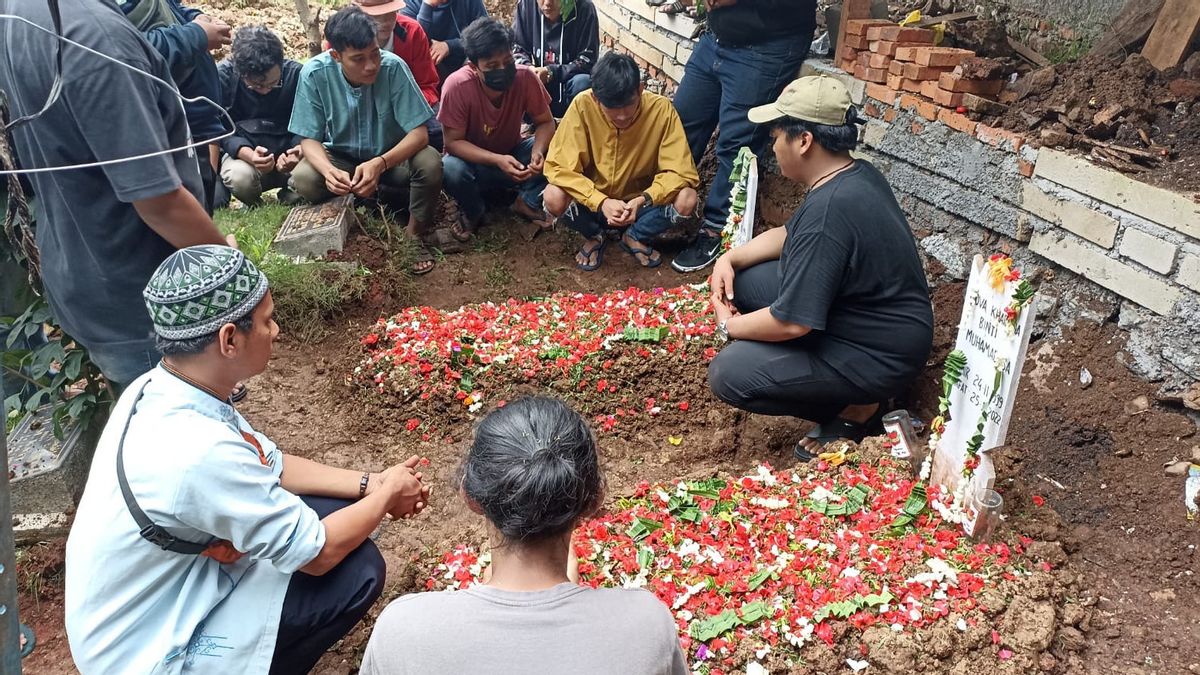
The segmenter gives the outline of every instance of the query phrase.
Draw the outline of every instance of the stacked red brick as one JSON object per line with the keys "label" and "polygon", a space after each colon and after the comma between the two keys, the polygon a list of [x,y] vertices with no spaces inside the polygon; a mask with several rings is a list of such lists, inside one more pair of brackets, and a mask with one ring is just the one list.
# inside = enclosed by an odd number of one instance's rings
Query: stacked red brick
{"label": "stacked red brick", "polygon": [[891,21],[871,19],[849,20],[846,26],[845,44],[838,47],[840,57],[838,64],[842,69],[849,73],[854,74],[861,54],[869,52],[869,42],[867,34],[870,29],[880,27],[896,26]]}

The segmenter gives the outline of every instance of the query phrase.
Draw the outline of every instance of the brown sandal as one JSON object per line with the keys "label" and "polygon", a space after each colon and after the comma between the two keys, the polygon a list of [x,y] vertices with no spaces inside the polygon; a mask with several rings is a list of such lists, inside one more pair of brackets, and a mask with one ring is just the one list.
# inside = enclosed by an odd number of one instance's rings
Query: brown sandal
{"label": "brown sandal", "polygon": [[461,243],[468,243],[473,237],[475,228],[468,224],[465,215],[460,212],[457,218],[450,224],[449,229],[454,238]]}

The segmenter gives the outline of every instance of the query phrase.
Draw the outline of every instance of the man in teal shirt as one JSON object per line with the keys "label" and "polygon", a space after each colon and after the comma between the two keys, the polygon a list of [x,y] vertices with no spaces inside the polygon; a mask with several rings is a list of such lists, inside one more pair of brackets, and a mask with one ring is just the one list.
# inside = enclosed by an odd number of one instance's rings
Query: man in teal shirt
{"label": "man in teal shirt", "polygon": [[[425,122],[434,115],[402,58],[381,51],[375,39],[375,22],[357,6],[351,4],[332,15],[325,25],[325,37],[332,49],[308,61],[301,72],[289,130],[300,137],[303,159],[293,172],[292,189],[310,202],[321,202],[335,195],[353,194],[361,198],[373,197],[379,187],[409,190],[407,234],[417,239],[433,222],[442,183],[441,155],[430,146]],[[433,257],[423,247],[412,272],[423,274],[433,269]]]}

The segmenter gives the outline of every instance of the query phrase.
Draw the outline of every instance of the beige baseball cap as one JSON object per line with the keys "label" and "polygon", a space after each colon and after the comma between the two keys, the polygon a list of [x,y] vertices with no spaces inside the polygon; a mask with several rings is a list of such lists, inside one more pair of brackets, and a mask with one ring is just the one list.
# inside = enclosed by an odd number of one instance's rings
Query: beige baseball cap
{"label": "beige baseball cap", "polygon": [[748,114],[749,120],[756,124],[765,124],[786,116],[817,124],[832,126],[840,126],[847,123],[847,114],[852,105],[852,100],[848,89],[839,80],[824,74],[799,78],[788,85],[775,102],[752,108]]}
{"label": "beige baseball cap", "polygon": [[354,0],[352,3],[358,6],[366,13],[372,16],[376,16],[388,14],[393,14],[404,8],[405,4],[404,0]]}

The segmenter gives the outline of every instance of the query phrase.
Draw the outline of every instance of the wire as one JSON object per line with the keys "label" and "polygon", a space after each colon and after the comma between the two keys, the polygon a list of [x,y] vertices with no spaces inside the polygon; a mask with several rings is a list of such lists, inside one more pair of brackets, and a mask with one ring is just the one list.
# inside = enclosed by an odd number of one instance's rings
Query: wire
{"label": "wire", "polygon": [[[57,40],[73,45],[105,60],[109,61],[166,87],[182,102],[189,103],[205,102],[217,109],[224,117],[229,131],[222,135],[200,142],[193,142],[186,145],[129,157],[63,166],[31,169],[0,170],[0,175],[45,173],[49,172],[100,167],[151,158],[209,145],[232,136],[236,131],[234,122],[228,112],[224,108],[205,96],[185,97],[178,90],[174,83],[166,81],[156,76],[124,63],[112,57],[43,27],[21,16],[0,14],[0,19],[8,19],[18,21],[50,35]],[[21,118],[6,126],[5,130],[17,123],[37,118],[52,106],[57,98],[58,91],[52,89],[51,98],[43,109],[34,115]]]}

